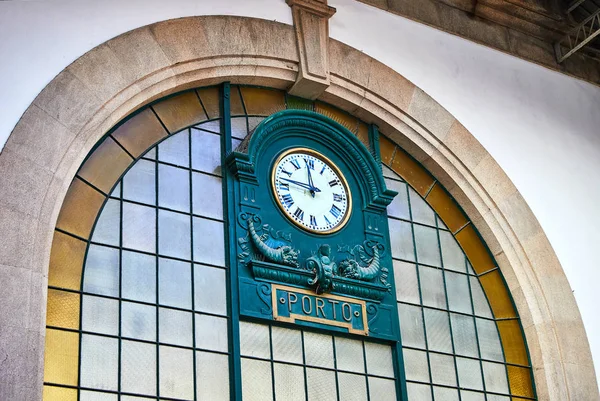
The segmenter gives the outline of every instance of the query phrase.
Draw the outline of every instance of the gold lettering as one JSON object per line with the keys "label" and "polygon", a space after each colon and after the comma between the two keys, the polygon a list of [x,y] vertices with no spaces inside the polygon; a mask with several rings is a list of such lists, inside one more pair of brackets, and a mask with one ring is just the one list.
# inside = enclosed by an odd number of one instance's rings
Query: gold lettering
{"label": "gold lettering", "polygon": [[292,304],[296,303],[297,301],[297,295],[291,292],[288,292],[288,307],[290,314],[292,311]]}
{"label": "gold lettering", "polygon": [[[303,312],[307,315],[310,315],[312,312],[312,303],[310,297],[309,297],[305,295],[303,296],[302,297],[302,308]],[[308,307],[306,307],[306,302],[304,301],[308,301]]]}
{"label": "gold lettering", "polygon": [[345,321],[349,322],[352,320],[352,316],[351,305],[347,303],[343,302],[345,303],[342,303],[342,316]]}
{"label": "gold lettering", "polygon": [[328,299],[328,303],[329,302],[332,304],[333,316],[334,321],[336,318],[336,305],[340,303],[338,302],[340,301]]}
{"label": "gold lettering", "polygon": [[325,305],[325,304],[324,300],[320,298],[316,298],[316,314],[318,318],[319,316],[319,310],[324,318],[326,318],[323,308]]}

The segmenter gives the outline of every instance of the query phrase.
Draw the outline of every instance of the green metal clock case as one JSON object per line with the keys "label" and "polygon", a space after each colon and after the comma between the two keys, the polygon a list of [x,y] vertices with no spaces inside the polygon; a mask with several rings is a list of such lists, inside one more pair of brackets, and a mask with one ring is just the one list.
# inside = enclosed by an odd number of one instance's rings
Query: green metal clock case
{"label": "green metal clock case", "polygon": [[[343,126],[320,114],[303,110],[285,110],[267,117],[225,160],[233,181],[232,205],[235,211],[229,215],[236,220],[229,222],[230,254],[230,266],[236,265],[240,315],[256,319],[281,320],[278,308],[287,301],[296,300],[298,294],[310,294],[307,304],[295,305],[298,311],[297,320],[287,317],[284,321],[310,327],[348,333],[364,332],[368,337],[395,341],[399,341],[399,328],[386,208],[397,193],[386,188],[380,165],[361,142]],[[308,148],[320,153],[335,163],[346,178],[354,206],[348,221],[341,230],[330,234],[318,234],[306,231],[290,222],[278,206],[270,182],[273,165],[280,153],[296,147]],[[317,299],[347,299],[350,305],[364,304],[362,312],[359,307],[350,314],[342,315],[339,305],[333,301],[328,304],[329,316],[326,309],[309,308],[308,302],[313,302]],[[294,298],[276,296],[273,288],[287,287],[286,294],[298,289]],[[292,312],[292,304],[287,312]]]}

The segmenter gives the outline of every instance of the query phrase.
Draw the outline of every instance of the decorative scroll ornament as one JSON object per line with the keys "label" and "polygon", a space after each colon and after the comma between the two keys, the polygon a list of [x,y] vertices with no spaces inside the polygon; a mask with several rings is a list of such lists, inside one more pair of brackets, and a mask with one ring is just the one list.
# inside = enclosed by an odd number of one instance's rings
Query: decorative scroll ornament
{"label": "decorative scroll ornament", "polygon": [[[350,255],[337,264],[332,256],[331,245],[323,244],[311,257],[307,258],[302,267],[298,262],[299,252],[291,245],[291,235],[272,229],[268,224],[262,225],[260,216],[242,213],[237,220],[247,231],[247,236],[237,239],[242,252],[238,256],[241,262],[251,268],[255,278],[271,281],[304,286],[314,288],[316,293],[335,292],[358,297],[381,300],[391,287],[387,280],[389,270],[381,265],[381,253],[384,249],[383,245],[372,241],[367,241],[363,244],[352,247],[338,245],[338,253],[346,253]],[[256,226],[260,227],[258,232]]]}

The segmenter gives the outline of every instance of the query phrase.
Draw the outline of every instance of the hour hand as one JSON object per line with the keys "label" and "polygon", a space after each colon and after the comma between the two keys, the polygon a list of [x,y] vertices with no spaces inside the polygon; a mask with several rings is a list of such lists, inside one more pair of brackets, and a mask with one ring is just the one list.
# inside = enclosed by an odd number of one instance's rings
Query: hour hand
{"label": "hour hand", "polygon": [[312,191],[319,192],[321,191],[317,188],[314,188],[314,187],[308,184],[297,181],[284,178],[280,178],[280,180],[286,181],[288,182],[296,185],[309,190]]}

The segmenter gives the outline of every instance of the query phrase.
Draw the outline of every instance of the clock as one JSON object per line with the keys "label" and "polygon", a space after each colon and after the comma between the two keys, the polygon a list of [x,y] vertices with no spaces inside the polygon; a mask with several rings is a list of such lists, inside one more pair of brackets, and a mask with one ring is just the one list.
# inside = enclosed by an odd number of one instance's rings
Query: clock
{"label": "clock", "polygon": [[339,231],[346,223],[350,215],[352,206],[352,198],[345,178],[338,167],[329,159],[316,151],[306,148],[292,148],[279,155],[272,167],[272,187],[276,202],[286,217],[299,227],[310,232],[320,234],[329,234]]}

